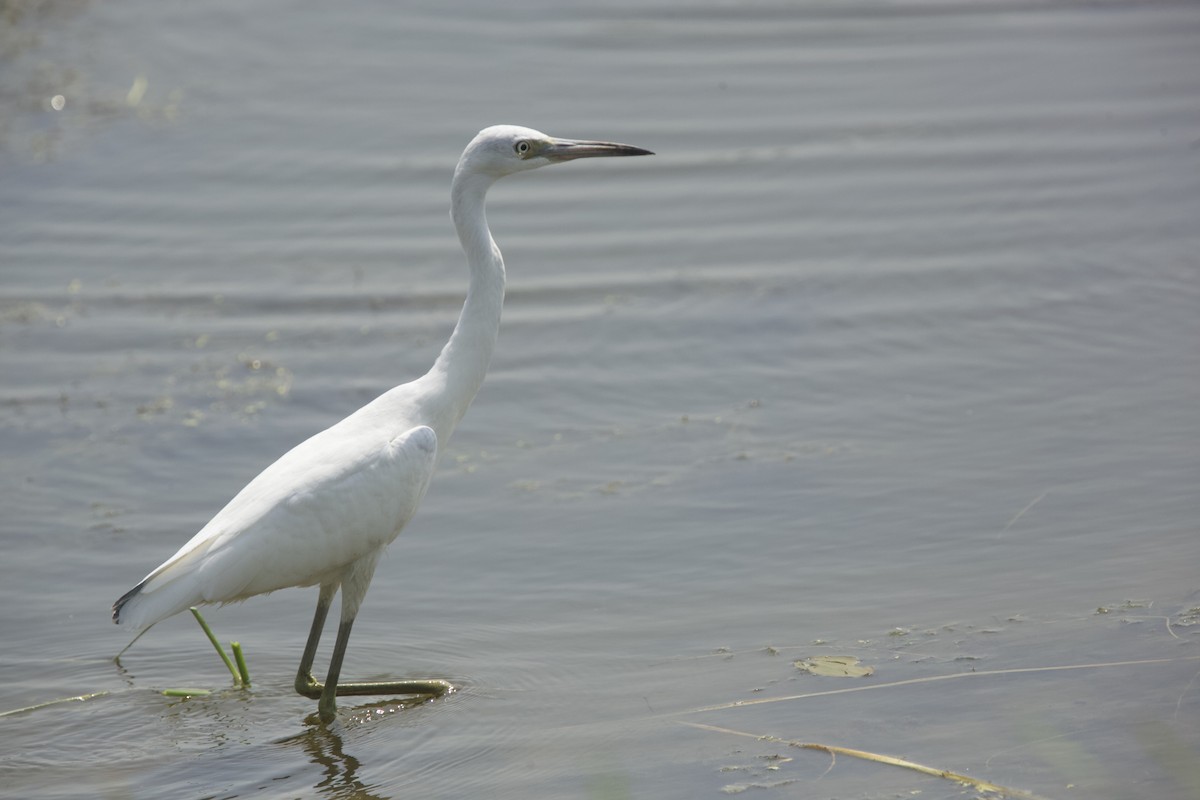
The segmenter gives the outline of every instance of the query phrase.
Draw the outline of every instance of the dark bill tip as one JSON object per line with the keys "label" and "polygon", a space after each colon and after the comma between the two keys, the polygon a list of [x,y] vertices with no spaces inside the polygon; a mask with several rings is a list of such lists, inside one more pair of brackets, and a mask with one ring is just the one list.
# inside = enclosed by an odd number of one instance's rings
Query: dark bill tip
{"label": "dark bill tip", "polygon": [[555,161],[563,161],[589,157],[635,156],[648,155],[654,155],[652,151],[630,145],[610,142],[579,140],[556,139],[540,154],[549,159]]}

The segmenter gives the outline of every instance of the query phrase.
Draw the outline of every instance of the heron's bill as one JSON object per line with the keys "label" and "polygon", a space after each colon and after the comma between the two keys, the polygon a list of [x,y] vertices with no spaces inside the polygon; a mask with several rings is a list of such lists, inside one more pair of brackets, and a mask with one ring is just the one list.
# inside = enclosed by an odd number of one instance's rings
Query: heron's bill
{"label": "heron's bill", "polygon": [[555,139],[540,155],[553,161],[566,161],[580,158],[593,157],[654,155],[652,151],[630,145],[610,142],[562,139]]}

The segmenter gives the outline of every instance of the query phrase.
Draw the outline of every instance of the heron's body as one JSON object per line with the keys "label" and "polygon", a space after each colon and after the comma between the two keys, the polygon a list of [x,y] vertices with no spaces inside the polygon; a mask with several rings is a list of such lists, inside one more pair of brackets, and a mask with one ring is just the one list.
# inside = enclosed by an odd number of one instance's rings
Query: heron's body
{"label": "heron's body", "polygon": [[119,621],[141,629],[198,604],[232,602],[284,588],[338,582],[345,567],[379,552],[396,537],[415,511],[429,483],[437,451],[437,436],[429,426],[418,426],[393,434],[394,425],[373,426],[382,420],[378,402],[294,448],[254,479],[174,556],[149,575],[121,605]]}
{"label": "heron's body", "polygon": [[[338,423],[296,446],[252,480],[195,537],[114,604],[113,621],[144,629],[193,605],[231,602],[292,586],[321,586],[318,607],[296,687],[306,695],[320,689],[322,719],[332,719],[337,679],[350,629],[381,554],[413,516],[430,483],[439,449],[443,448],[483,382],[498,333],[505,283],[504,263],[487,226],[483,205],[487,190],[498,177],[545,164],[588,156],[648,154],[638,148],[608,143],[558,140],[526,128],[499,126],[483,130],[463,151],[451,189],[452,215],[470,270],[470,286],[457,326],[431,370],[419,379],[396,387]],[[313,682],[310,668],[329,604],[336,590],[342,590],[341,627],[325,686]]]}

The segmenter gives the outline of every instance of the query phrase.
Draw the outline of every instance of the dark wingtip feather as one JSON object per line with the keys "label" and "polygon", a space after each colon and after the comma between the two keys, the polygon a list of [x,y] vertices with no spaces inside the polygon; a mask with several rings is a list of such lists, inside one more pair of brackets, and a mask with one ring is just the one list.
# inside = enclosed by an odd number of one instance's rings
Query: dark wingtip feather
{"label": "dark wingtip feather", "polygon": [[145,582],[139,584],[123,595],[115,602],[112,608],[112,621],[116,624],[120,624],[120,614],[123,607],[126,603],[141,592]]}

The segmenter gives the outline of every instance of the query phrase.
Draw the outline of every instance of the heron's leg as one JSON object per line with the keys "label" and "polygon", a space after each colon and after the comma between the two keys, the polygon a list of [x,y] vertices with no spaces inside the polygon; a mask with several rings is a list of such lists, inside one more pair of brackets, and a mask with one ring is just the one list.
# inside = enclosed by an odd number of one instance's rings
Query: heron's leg
{"label": "heron's leg", "polygon": [[441,697],[453,691],[453,685],[447,681],[438,679],[362,682],[338,682],[354,619],[350,618],[340,622],[335,646],[324,686],[314,683],[314,688],[320,691],[318,710],[321,721],[327,723],[333,720],[336,714],[336,696],[369,695],[399,695]]}
{"label": "heron's leg", "polygon": [[300,664],[295,683],[295,690],[300,694],[316,699],[320,697],[321,687],[315,680],[311,671],[312,666],[333,596],[337,588],[337,584],[321,585],[318,602],[313,621]]}
{"label": "heron's leg", "polygon": [[311,676],[311,668],[317,645],[333,595],[339,587],[337,583],[328,586],[322,585],[317,610],[296,681],[296,690],[302,695],[317,700],[320,719],[327,724],[336,717],[336,695],[398,695],[440,697],[453,691],[453,686],[447,681],[439,679],[367,682],[340,682],[339,678],[352,626],[378,557],[378,553],[353,564],[343,573],[340,583],[342,594],[341,620],[325,683],[319,683]]}
{"label": "heron's leg", "polygon": [[342,619],[339,626],[334,650],[331,657],[324,687],[318,705],[318,710],[321,721],[328,723],[334,719],[336,712],[336,696],[339,689],[338,682],[346,649],[354,618]]}

